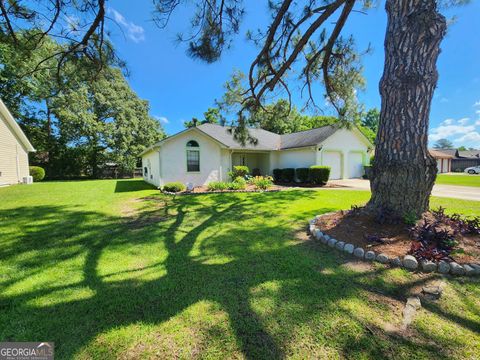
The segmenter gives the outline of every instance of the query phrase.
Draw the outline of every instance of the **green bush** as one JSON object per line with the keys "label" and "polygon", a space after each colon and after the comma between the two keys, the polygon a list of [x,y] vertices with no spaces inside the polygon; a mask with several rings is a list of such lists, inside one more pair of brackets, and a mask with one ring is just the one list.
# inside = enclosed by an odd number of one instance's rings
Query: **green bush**
{"label": "green bush", "polygon": [[295,173],[295,169],[293,168],[284,168],[286,169],[282,169],[282,180],[289,183],[294,182]]}
{"label": "green bush", "polygon": [[255,189],[265,190],[269,188],[273,185],[273,181],[272,177],[268,176],[258,176],[251,179],[251,183],[257,188]]}
{"label": "green bush", "polygon": [[216,182],[210,182],[208,185],[208,191],[220,191],[227,190],[229,187],[229,183],[224,182],[220,182],[214,181]]}
{"label": "green bush", "polygon": [[231,176],[232,181],[239,177],[245,177],[249,172],[249,168],[246,166],[233,166],[233,171],[230,171],[229,174],[230,178]]}
{"label": "green bush", "polygon": [[231,190],[244,190],[246,187],[247,183],[245,179],[240,177],[237,177],[233,182],[229,183],[228,184],[228,189]]}
{"label": "green bush", "polygon": [[280,169],[276,168],[278,169],[273,169],[273,177],[276,182],[278,182],[282,180],[282,169]]}
{"label": "green bush", "polygon": [[309,171],[310,175],[310,181],[315,184],[323,185],[326,184],[329,178],[331,168],[327,166],[311,166]]}
{"label": "green bush", "polygon": [[171,183],[167,183],[163,186],[162,190],[167,192],[171,192],[175,193],[185,191],[186,187],[183,183],[177,182],[169,182]]}
{"label": "green bush", "polygon": [[42,167],[36,166],[30,166],[29,168],[29,172],[32,177],[34,182],[39,182],[43,180],[45,176],[45,171]]}
{"label": "green bush", "polygon": [[298,168],[295,170],[297,179],[302,183],[306,183],[309,179],[309,168]]}

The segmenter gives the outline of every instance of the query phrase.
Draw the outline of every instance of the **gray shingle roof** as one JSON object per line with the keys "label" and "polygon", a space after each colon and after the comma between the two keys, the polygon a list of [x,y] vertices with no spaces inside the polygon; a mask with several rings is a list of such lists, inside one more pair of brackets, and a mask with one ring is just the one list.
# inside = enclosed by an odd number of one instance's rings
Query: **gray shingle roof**
{"label": "gray shingle roof", "polygon": [[480,157],[480,150],[468,150],[466,151],[458,151],[459,157],[472,158],[476,158]]}
{"label": "gray shingle roof", "polygon": [[289,134],[281,135],[281,149],[295,148],[299,147],[314,146],[322,142],[332,135],[338,130],[337,126],[328,125],[323,127]]}
{"label": "gray shingle roof", "polygon": [[244,147],[234,139],[233,134],[228,130],[231,128],[213,124],[203,124],[196,127],[201,131],[220,142],[226,146],[233,149],[265,150],[278,150],[280,146],[280,135],[261,129],[249,129],[250,135],[257,140],[257,144],[246,143]]}
{"label": "gray shingle roof", "polygon": [[329,125],[323,127],[284,135],[280,135],[261,129],[252,128],[248,129],[251,136],[257,140],[257,144],[248,143],[243,146],[233,138],[233,134],[228,131],[231,128],[213,124],[202,124],[196,128],[201,131],[220,142],[226,146],[233,149],[262,150],[275,150],[314,146],[322,142],[335,133],[339,127]]}

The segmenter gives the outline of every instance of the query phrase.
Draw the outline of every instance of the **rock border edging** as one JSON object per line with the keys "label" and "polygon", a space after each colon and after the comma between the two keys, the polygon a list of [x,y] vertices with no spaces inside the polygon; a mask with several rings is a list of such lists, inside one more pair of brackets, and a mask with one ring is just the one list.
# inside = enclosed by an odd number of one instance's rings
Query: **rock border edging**
{"label": "rock border edging", "polygon": [[449,274],[459,276],[465,275],[468,276],[476,276],[480,275],[480,264],[467,264],[461,265],[455,262],[448,263],[442,260],[437,264],[430,261],[423,261],[419,263],[417,259],[411,255],[405,255],[402,260],[400,257],[390,258],[385,253],[377,253],[371,250],[366,250],[344,241],[340,241],[322,232],[316,225],[316,221],[320,218],[324,216],[335,214],[337,212],[330,212],[324,214],[318,215],[313,219],[309,221],[309,234],[315,239],[332,248],[352,255],[361,260],[369,262],[375,261],[384,264],[388,264],[394,267],[400,267],[412,271],[421,271],[427,273],[436,272],[442,274]]}

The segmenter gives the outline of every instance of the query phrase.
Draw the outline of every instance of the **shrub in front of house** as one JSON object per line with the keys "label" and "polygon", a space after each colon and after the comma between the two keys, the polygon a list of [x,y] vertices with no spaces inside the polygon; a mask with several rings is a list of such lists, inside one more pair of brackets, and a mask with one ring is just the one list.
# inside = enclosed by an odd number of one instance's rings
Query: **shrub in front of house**
{"label": "shrub in front of house", "polygon": [[273,169],[273,177],[275,182],[278,182],[282,180],[282,169],[281,169],[275,168],[277,169]]}
{"label": "shrub in front of house", "polygon": [[301,182],[299,183],[306,183],[309,179],[309,168],[298,168],[295,170],[297,179]]}
{"label": "shrub in front of house", "polygon": [[213,182],[210,182],[207,187],[208,191],[221,191],[229,189],[229,183],[225,182],[217,181]]}
{"label": "shrub in front of house", "polygon": [[295,174],[295,169],[293,168],[285,168],[283,169],[282,170],[282,180],[288,183],[290,183],[294,182]]}
{"label": "shrub in front of house", "polygon": [[38,182],[42,181],[45,177],[45,171],[42,167],[36,166],[30,166],[29,169],[30,176],[32,176],[34,182]]}
{"label": "shrub in front of house", "polygon": [[269,176],[256,176],[250,180],[250,183],[255,186],[256,189],[261,190],[266,190],[272,186],[273,184],[273,178]]}
{"label": "shrub in front of house", "polygon": [[239,177],[243,177],[242,178],[249,174],[249,168],[246,166],[233,166],[233,171],[230,172],[230,177],[234,180]]}
{"label": "shrub in front of house", "polygon": [[183,183],[177,182],[169,182],[171,183],[166,183],[162,188],[162,190],[166,192],[170,192],[175,193],[185,191],[186,187]]}
{"label": "shrub in front of house", "polygon": [[309,174],[310,180],[313,184],[324,185],[328,182],[329,177],[331,168],[327,166],[320,166],[314,165],[316,166],[311,166],[310,169]]}
{"label": "shrub in front of house", "polygon": [[231,190],[243,190],[246,188],[247,182],[244,178],[238,177],[233,181],[234,182],[228,183],[228,189]]}

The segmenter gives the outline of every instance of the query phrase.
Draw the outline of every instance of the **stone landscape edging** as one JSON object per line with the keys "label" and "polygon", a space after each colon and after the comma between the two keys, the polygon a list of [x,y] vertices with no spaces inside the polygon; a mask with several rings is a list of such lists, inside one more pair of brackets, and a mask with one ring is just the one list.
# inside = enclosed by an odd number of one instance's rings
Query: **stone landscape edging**
{"label": "stone landscape edging", "polygon": [[442,274],[450,274],[458,276],[466,275],[467,276],[476,276],[480,275],[480,264],[467,264],[461,265],[455,262],[448,263],[441,260],[438,264],[430,261],[422,261],[420,264],[417,259],[411,255],[406,255],[402,258],[398,257],[390,258],[385,253],[377,253],[371,250],[366,250],[344,241],[340,241],[322,232],[316,225],[317,220],[325,216],[334,214],[337,212],[331,212],[319,215],[309,221],[309,233],[313,238],[334,249],[350,254],[363,261],[370,262],[375,261],[384,264],[388,264],[395,267],[400,267],[412,271],[421,271],[427,273],[436,272]]}

